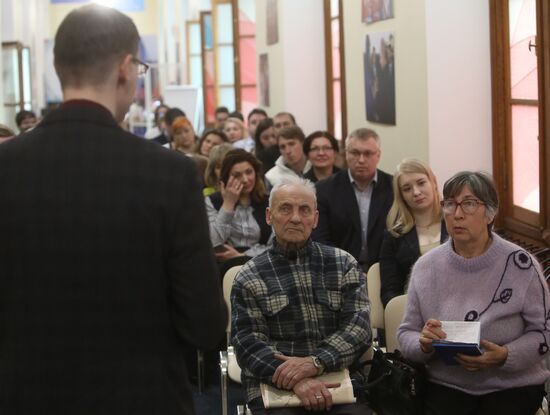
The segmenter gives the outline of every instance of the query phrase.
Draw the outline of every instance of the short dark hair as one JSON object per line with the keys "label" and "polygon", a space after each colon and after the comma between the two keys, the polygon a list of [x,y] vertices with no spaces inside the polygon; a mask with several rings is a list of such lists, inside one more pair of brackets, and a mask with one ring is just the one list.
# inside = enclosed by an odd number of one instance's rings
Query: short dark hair
{"label": "short dark hair", "polygon": [[32,118],[36,118],[36,114],[32,111],[26,110],[22,110],[17,113],[15,118],[16,124],[19,127],[25,119]]}
{"label": "short dark hair", "polygon": [[184,117],[186,116],[184,112],[180,109],[176,107],[175,107],[168,109],[165,114],[164,119],[165,123],[169,126],[171,126],[176,118],[180,117]]}
{"label": "short dark hair", "polygon": [[222,113],[222,112],[225,113],[229,114],[229,112],[228,108],[224,106],[219,106],[221,107],[217,107],[215,111],[215,114]]}
{"label": "short dark hair", "polygon": [[302,144],[305,140],[305,136],[301,128],[297,126],[289,126],[291,127],[286,127],[281,129],[277,134],[277,142],[280,138],[291,139],[298,139]]}
{"label": "short dark hair", "polygon": [[264,183],[262,171],[262,163],[252,154],[242,149],[234,149],[228,152],[227,152],[223,160],[220,173],[220,181],[227,184],[232,167],[237,164],[243,162],[247,162],[251,164],[254,169],[256,176],[255,186],[251,193],[251,198],[254,202],[259,203],[263,201],[267,196]]}
{"label": "short dark hair", "polygon": [[238,111],[234,111],[230,113],[229,114],[229,118],[236,118],[244,122],[244,118],[242,113]]}
{"label": "short dark hair", "polygon": [[128,54],[137,54],[140,40],[138,31],[132,20],[122,13],[112,8],[94,4],[90,4],[74,10],[67,15],[59,27],[55,36],[54,51],[54,65],[62,86],[75,85],[101,85],[105,79],[105,75],[111,71],[119,59]]}
{"label": "short dark hair", "polygon": [[286,116],[284,115],[289,116],[295,126],[296,124],[296,120],[293,114],[289,112],[285,111],[282,111],[278,113],[273,117]]}
{"label": "short dark hair", "polygon": [[258,114],[268,117],[267,112],[264,110],[260,108],[254,108],[254,109],[250,111],[247,117],[247,121],[249,121],[252,116]]}
{"label": "short dark hair", "polygon": [[463,171],[456,174],[445,182],[443,189],[443,199],[455,198],[467,186],[478,199],[485,204],[487,216],[493,219],[487,226],[489,234],[491,232],[494,222],[494,218],[498,212],[499,204],[498,193],[492,177],[488,173],[482,172]]}
{"label": "short dark hair", "polygon": [[310,151],[312,142],[316,139],[323,137],[329,140],[331,146],[335,152],[338,152],[339,150],[338,142],[334,136],[327,131],[315,131],[306,137],[305,141],[303,143],[304,153],[307,155]]}
{"label": "short dark hair", "polygon": [[210,128],[205,130],[204,131],[201,136],[199,141],[198,141],[196,149],[196,153],[200,154],[200,150],[204,141],[208,135],[215,135],[221,138],[224,143],[228,143],[228,139],[227,135],[222,131],[223,130]]}

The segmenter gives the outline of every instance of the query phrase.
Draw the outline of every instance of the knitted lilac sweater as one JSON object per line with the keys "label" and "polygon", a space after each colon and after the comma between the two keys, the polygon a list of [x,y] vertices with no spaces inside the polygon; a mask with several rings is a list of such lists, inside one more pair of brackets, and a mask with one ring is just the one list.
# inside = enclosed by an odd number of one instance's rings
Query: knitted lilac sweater
{"label": "knitted lilac sweater", "polygon": [[[533,258],[519,247],[493,234],[490,248],[481,256],[467,259],[455,253],[450,240],[420,258],[414,266],[410,281],[405,317],[397,333],[399,344],[404,355],[412,360],[426,363],[431,381],[475,395],[479,395],[510,388],[544,383],[550,375],[550,371],[544,368],[542,360],[548,355],[548,345],[550,341],[550,295],[545,281],[539,275],[541,268],[533,263]],[[419,343],[420,330],[429,318],[444,320],[481,321],[481,338],[508,347],[508,357],[503,366],[471,372],[459,366],[448,366],[441,362],[436,355],[422,352]]]}

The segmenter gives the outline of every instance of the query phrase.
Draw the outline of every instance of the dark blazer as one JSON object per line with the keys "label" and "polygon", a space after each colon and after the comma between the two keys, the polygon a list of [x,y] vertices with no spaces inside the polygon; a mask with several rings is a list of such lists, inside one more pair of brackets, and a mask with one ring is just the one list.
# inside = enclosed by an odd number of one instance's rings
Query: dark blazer
{"label": "dark blazer", "polygon": [[89,101],[72,101],[53,111],[32,131],[0,146],[0,414],[56,413],[61,414],[191,414],[194,407],[182,350],[188,344],[206,348],[215,347],[223,336],[227,317],[209,237],[204,201],[192,160],[123,131],[106,109]]}
{"label": "dark blazer", "polygon": [[[307,171],[304,175],[303,177],[306,179],[310,180],[311,182],[315,183],[319,181],[317,177],[315,175],[313,167]],[[341,169],[336,166],[333,166],[333,170],[332,174],[334,174],[341,170]]]}
{"label": "dark blazer", "polygon": [[[319,223],[313,234],[313,240],[343,249],[358,259],[361,249],[361,224],[357,199],[346,169],[340,171],[328,178],[316,183],[319,215]],[[373,191],[369,214],[367,234],[368,258],[364,268],[378,262],[380,248],[385,227],[386,217],[393,201],[392,176],[378,169],[378,180]]]}
{"label": "dark blazer", "polygon": [[[262,203],[252,203],[253,212],[252,214],[255,220],[258,224],[260,228],[260,238],[259,243],[265,245],[267,244],[272,232],[271,226],[267,224],[266,219],[265,211],[268,206],[268,198],[266,197]],[[223,199],[220,192],[218,191],[209,196],[213,206],[218,212],[223,203]]]}
{"label": "dark blazer", "polygon": [[[385,230],[380,255],[381,299],[384,306],[393,298],[405,293],[405,287],[408,282],[412,268],[417,259],[421,256],[418,235],[415,226],[409,232],[397,238]],[[448,235],[444,221],[442,221],[440,243],[447,241]]]}

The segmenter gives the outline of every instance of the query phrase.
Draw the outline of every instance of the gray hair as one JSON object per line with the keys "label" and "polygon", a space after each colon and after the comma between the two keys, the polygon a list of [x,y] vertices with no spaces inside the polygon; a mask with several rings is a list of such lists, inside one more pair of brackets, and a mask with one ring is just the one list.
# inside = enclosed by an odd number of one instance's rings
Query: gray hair
{"label": "gray hair", "polygon": [[375,139],[376,143],[377,143],[379,148],[381,148],[381,145],[380,138],[377,133],[373,130],[368,128],[358,128],[350,133],[347,138],[347,141],[354,139],[363,140],[367,140],[371,138]]}
{"label": "gray hair", "polygon": [[443,190],[443,199],[454,198],[467,186],[477,198],[485,204],[486,208],[486,216],[492,220],[488,227],[489,232],[492,230],[494,219],[498,211],[499,205],[498,194],[492,176],[485,172],[462,171],[456,174],[445,183]]}
{"label": "gray hair", "polygon": [[306,179],[298,177],[288,177],[281,182],[274,186],[269,196],[269,208],[271,209],[273,206],[273,202],[275,195],[280,190],[286,187],[291,186],[298,187],[306,193],[313,195],[315,207],[317,206],[317,201],[315,185],[310,181]]}

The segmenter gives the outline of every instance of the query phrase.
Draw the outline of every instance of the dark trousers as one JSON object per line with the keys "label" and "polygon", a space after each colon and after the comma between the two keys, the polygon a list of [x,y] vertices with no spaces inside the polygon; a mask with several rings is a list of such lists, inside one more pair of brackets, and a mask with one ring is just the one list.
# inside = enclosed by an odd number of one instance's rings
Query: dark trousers
{"label": "dark trousers", "polygon": [[333,406],[330,411],[324,411],[318,412],[308,411],[302,407],[264,409],[262,398],[257,398],[248,403],[248,407],[251,411],[253,415],[304,415],[319,414],[321,415],[325,414],[336,415],[372,415],[372,412],[365,403],[346,404]]}
{"label": "dark trousers", "polygon": [[508,389],[483,395],[471,395],[455,389],[432,383],[429,384],[426,396],[425,409],[425,415],[482,415],[486,414],[507,415],[534,415],[540,406],[544,395],[544,385],[527,386],[523,387]]}

